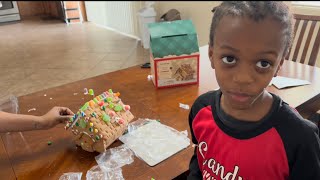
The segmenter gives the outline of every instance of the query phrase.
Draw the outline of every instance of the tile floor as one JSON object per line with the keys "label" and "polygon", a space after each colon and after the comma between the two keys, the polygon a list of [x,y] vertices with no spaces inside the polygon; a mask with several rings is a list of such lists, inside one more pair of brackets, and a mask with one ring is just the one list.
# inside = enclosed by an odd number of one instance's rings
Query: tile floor
{"label": "tile floor", "polygon": [[43,20],[37,16],[32,18],[23,20],[17,23],[4,24],[0,25],[0,100],[5,99],[11,94],[18,96],[24,95],[41,90],[84,79],[148,62],[149,51],[144,49],[137,40],[119,34],[97,26],[88,22],[81,24],[75,24],[67,26],[64,22],[57,20]]}

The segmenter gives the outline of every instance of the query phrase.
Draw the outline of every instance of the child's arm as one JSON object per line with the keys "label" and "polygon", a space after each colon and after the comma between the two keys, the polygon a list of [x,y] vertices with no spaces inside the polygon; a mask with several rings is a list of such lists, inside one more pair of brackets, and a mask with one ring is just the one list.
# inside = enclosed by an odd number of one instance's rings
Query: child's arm
{"label": "child's arm", "polygon": [[60,123],[62,123],[69,119],[71,116],[72,118],[73,113],[70,109],[63,107],[55,107],[45,114],[46,115],[41,116],[25,115],[17,114],[13,114],[0,111],[0,133],[8,132],[27,131],[34,130],[47,129],[51,128]]}

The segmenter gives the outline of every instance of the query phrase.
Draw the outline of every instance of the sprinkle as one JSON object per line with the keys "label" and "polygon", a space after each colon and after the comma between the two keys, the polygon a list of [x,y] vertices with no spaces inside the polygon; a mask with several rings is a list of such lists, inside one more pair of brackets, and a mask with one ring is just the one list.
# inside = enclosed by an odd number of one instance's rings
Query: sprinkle
{"label": "sprinkle", "polygon": [[102,106],[101,109],[105,111],[106,107],[104,106]]}
{"label": "sprinkle", "polygon": [[70,123],[74,122],[73,121],[73,117],[70,117],[69,120]]}
{"label": "sprinkle", "polygon": [[101,100],[98,104],[99,106],[103,106],[104,102],[102,101]]}
{"label": "sprinkle", "polygon": [[99,137],[101,136],[97,135],[95,136],[96,140],[99,140],[101,138]]}
{"label": "sprinkle", "polygon": [[95,129],[94,132],[97,133],[98,133],[98,129]]}
{"label": "sprinkle", "polygon": [[47,96],[45,93],[44,96]]}
{"label": "sprinkle", "polygon": [[124,105],[124,109],[127,111],[131,110],[130,109],[130,105]]}
{"label": "sprinkle", "polygon": [[54,99],[50,97],[50,100]]}
{"label": "sprinkle", "polygon": [[52,145],[52,142],[50,141],[47,142],[48,145]]}
{"label": "sprinkle", "polygon": [[85,145],[83,144],[85,143],[81,142],[81,146]]}
{"label": "sprinkle", "polygon": [[89,89],[89,95],[90,95],[94,96],[94,92],[93,89]]}
{"label": "sprinkle", "polygon": [[123,109],[121,105],[116,105],[114,108],[115,111],[118,112],[122,110]]}
{"label": "sprinkle", "polygon": [[96,103],[98,103],[98,100],[95,98],[92,100]]}
{"label": "sprinkle", "polygon": [[113,109],[114,108],[114,104],[112,103],[110,103],[109,106],[109,108]]}
{"label": "sprinkle", "polygon": [[87,88],[84,88],[84,95],[88,94],[88,92]]}
{"label": "sprinkle", "polygon": [[75,125],[78,126],[79,126],[79,123],[77,121]]}
{"label": "sprinkle", "polygon": [[90,123],[91,128],[93,125],[93,123]]}
{"label": "sprinkle", "polygon": [[93,128],[91,126],[89,129],[90,132],[93,132]]}
{"label": "sprinkle", "polygon": [[110,89],[107,91],[111,94],[113,94],[113,93],[112,89]]}
{"label": "sprinkle", "polygon": [[93,102],[95,101],[91,100],[89,102],[90,107],[92,107],[93,108],[95,103]]}
{"label": "sprinkle", "polygon": [[151,178],[151,180],[156,180],[153,178]]}
{"label": "sprinkle", "polygon": [[118,92],[114,94],[115,96],[119,97],[120,96],[120,92]]}
{"label": "sprinkle", "polygon": [[98,96],[94,97],[99,101],[100,101],[100,97]]}
{"label": "sprinkle", "polygon": [[33,109],[29,109],[28,112],[35,111],[37,109],[35,108],[31,108]]}
{"label": "sprinkle", "polygon": [[81,116],[84,117],[87,115],[82,111],[81,112]]}
{"label": "sprinkle", "polygon": [[77,95],[79,93],[73,93],[73,95]]}

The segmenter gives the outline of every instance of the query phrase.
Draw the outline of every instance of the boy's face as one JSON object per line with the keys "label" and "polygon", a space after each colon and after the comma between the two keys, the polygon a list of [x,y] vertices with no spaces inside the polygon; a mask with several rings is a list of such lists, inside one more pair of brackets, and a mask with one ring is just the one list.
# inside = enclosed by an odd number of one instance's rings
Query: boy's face
{"label": "boy's face", "polygon": [[224,101],[236,109],[246,109],[253,105],[261,96],[271,80],[275,76],[283,61],[285,48],[283,30],[280,23],[268,17],[261,21],[257,22],[245,17],[240,17],[224,16],[221,20],[216,29],[213,47],[209,47],[209,55],[212,67],[215,68],[216,78],[224,97]]}

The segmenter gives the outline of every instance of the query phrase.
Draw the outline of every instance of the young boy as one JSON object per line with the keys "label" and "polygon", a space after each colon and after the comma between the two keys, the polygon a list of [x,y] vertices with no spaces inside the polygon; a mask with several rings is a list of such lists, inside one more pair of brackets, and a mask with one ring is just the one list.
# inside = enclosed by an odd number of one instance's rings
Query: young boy
{"label": "young boy", "polygon": [[190,173],[187,179],[230,180],[282,180],[286,179],[313,180],[320,180],[320,141],[318,137],[318,130],[316,126],[307,120],[303,119],[295,110],[277,96],[265,90],[272,78],[277,75],[290,46],[292,35],[292,16],[287,5],[282,2],[262,1],[258,2],[228,1],[215,8],[210,31],[209,55],[212,66],[215,70],[216,76],[220,89],[206,93],[197,98],[193,105],[189,115],[189,120],[193,143],[197,145],[190,163]]}
{"label": "young boy", "polygon": [[69,109],[65,107],[55,107],[45,114],[46,115],[41,116],[25,115],[17,114],[13,114],[0,111],[0,133],[11,132],[27,131],[34,130],[48,129],[53,127],[58,124],[66,122],[69,118],[73,116],[74,113]]}

